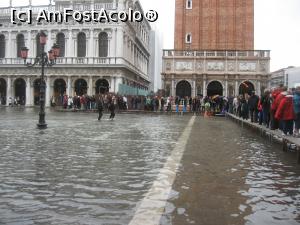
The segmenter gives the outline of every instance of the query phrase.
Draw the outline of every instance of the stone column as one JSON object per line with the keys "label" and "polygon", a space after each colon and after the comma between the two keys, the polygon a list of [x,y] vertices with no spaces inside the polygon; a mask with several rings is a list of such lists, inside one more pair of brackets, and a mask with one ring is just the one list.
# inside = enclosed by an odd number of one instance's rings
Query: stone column
{"label": "stone column", "polygon": [[11,84],[11,79],[9,76],[7,79],[7,83],[6,98],[7,98],[6,103],[7,107],[9,105],[10,99],[8,98],[12,97],[11,89],[12,83]]}
{"label": "stone column", "polygon": [[115,87],[115,93],[118,93],[119,91],[119,84],[122,84],[122,79],[123,78],[120,77],[116,78]]}
{"label": "stone column", "polygon": [[47,39],[47,43],[45,49],[45,51],[48,55],[48,51],[52,48],[53,45],[52,34],[51,30],[48,30]]}
{"label": "stone column", "polygon": [[69,30],[68,46],[67,51],[67,57],[75,57],[73,50],[74,50],[73,47],[74,47],[73,44],[72,30]]}
{"label": "stone column", "polygon": [[73,98],[71,90],[72,87],[70,86],[72,86],[71,81],[71,77],[68,77],[67,80],[67,94],[68,96],[72,96]]}
{"label": "stone column", "polygon": [[88,49],[88,57],[92,57],[96,56],[94,54],[95,51],[94,46],[94,42],[93,44],[94,40],[94,36],[93,38],[94,34],[94,30],[92,29],[90,29],[90,35]]}
{"label": "stone column", "polygon": [[[28,30],[27,35],[27,44],[26,42],[25,46],[30,49],[29,52],[31,51],[32,52],[31,44],[32,40],[31,30]],[[29,54],[28,57],[30,57]]]}
{"label": "stone column", "polygon": [[45,101],[46,99],[45,105],[46,107],[50,107],[51,92],[50,77],[46,77],[46,97]]}
{"label": "stone column", "polygon": [[34,106],[34,86],[30,86],[31,100],[30,104],[31,102],[31,106]]}
{"label": "stone column", "polygon": [[193,81],[192,80],[193,84],[193,90],[192,97],[196,97],[196,84],[195,77]]}
{"label": "stone column", "polygon": [[12,58],[12,42],[11,31],[9,31],[8,34],[8,41],[6,45],[6,52],[5,57],[8,58]]}
{"label": "stone column", "polygon": [[228,97],[228,77],[224,78],[226,79],[225,82],[225,92],[224,96],[227,97]]}
{"label": "stone column", "polygon": [[114,81],[115,83],[115,78],[113,77],[111,77],[110,82],[110,90],[109,91],[111,92],[115,92],[115,86]]}
{"label": "stone column", "polygon": [[25,106],[31,106],[31,94],[30,90],[31,88],[30,79],[31,78],[27,77],[26,82],[26,102]]}
{"label": "stone column", "polygon": [[207,84],[206,77],[207,76],[203,76],[203,95],[204,97],[207,95],[206,82]]}
{"label": "stone column", "polygon": [[123,57],[123,46],[124,48],[123,43],[123,30],[120,28],[118,28],[117,31],[117,35],[116,39],[117,37],[116,46],[117,44],[116,49],[116,57]]}
{"label": "stone column", "polygon": [[257,81],[257,86],[256,95],[261,96],[261,82],[259,81]]}
{"label": "stone column", "polygon": [[239,89],[238,82],[236,79],[235,84],[235,96],[238,96],[239,94]]}
{"label": "stone column", "polygon": [[175,85],[174,75],[172,75],[172,79],[171,90],[171,94],[174,98],[176,96],[175,89],[176,88]]}
{"label": "stone column", "polygon": [[93,81],[92,77],[89,77],[88,80],[88,91],[87,92],[89,96],[92,96],[93,94]]}

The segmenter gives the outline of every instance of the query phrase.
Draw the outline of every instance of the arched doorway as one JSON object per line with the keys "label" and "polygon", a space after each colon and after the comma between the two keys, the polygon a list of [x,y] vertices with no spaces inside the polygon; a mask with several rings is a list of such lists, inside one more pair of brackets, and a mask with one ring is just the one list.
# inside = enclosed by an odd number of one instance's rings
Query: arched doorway
{"label": "arched doorway", "polygon": [[213,81],[209,83],[207,87],[207,96],[211,96],[218,95],[223,96],[223,88],[222,84],[218,81]]}
{"label": "arched doorway", "polygon": [[244,95],[246,94],[251,95],[252,92],[256,90],[255,89],[253,83],[252,83],[249,81],[245,81],[241,83],[239,89],[239,93],[240,95]]}
{"label": "arched doorway", "polygon": [[83,79],[78,79],[77,81],[76,79],[75,86],[75,93],[77,96],[81,96],[87,93],[87,82]]}
{"label": "arched doorway", "polygon": [[17,101],[17,104],[24,105],[25,105],[26,101],[26,83],[23,78],[18,78],[14,83],[15,97]]}
{"label": "arched doorway", "polygon": [[185,81],[180,81],[176,86],[176,96],[178,96],[182,98],[183,97],[187,97],[185,96],[191,97],[191,86],[189,82]]}
{"label": "arched doorway", "polygon": [[58,79],[54,81],[54,91],[53,96],[55,100],[55,103],[58,105],[62,105],[63,103],[63,96],[65,95],[66,91],[66,84],[65,80],[61,79]]}
{"label": "arched doorway", "polygon": [[7,86],[6,81],[2,78],[0,78],[0,104],[2,105],[6,105],[6,94]]}
{"label": "arched doorway", "polygon": [[107,80],[105,79],[99,79],[98,81],[97,79],[96,86],[96,94],[104,94],[108,92],[109,92],[109,84]]}

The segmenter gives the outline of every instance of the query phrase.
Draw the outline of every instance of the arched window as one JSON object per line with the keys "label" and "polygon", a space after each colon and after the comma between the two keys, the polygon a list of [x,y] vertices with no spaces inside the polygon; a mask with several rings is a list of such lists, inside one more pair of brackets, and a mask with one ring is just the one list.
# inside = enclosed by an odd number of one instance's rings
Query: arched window
{"label": "arched window", "polygon": [[5,58],[5,36],[4,35],[0,35],[0,58]]}
{"label": "arched window", "polygon": [[24,47],[25,47],[24,35],[22,34],[18,34],[17,37],[17,57],[21,57],[21,48]]}
{"label": "arched window", "polygon": [[36,36],[36,56],[39,56],[42,52],[42,45],[40,43],[40,36],[39,32]]}
{"label": "arched window", "polygon": [[186,0],[186,9],[192,9],[192,0]]}
{"label": "arched window", "polygon": [[189,34],[186,34],[186,43],[192,43],[192,37],[191,33],[187,33]]}
{"label": "arched window", "polygon": [[77,41],[77,56],[80,57],[85,57],[86,55],[86,37],[85,33],[82,33],[82,32],[78,34]]}
{"label": "arched window", "polygon": [[59,45],[60,49],[59,57],[64,57],[65,55],[65,35],[62,33],[58,33],[56,37],[56,43]]}
{"label": "arched window", "polygon": [[107,57],[108,55],[108,37],[107,33],[103,32],[101,34],[100,32],[98,39],[99,37],[99,57]]}

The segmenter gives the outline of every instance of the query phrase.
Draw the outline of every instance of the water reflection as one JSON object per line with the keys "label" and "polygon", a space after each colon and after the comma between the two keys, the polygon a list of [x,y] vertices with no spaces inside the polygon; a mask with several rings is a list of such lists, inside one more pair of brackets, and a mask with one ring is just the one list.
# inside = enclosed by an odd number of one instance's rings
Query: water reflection
{"label": "water reflection", "polygon": [[0,224],[127,224],[133,216],[137,202],[141,200],[149,188],[173,147],[188,119],[189,118],[181,118],[172,124],[172,118],[126,115],[119,116],[116,121],[105,121],[97,122],[97,114],[68,114],[47,112],[48,129],[42,132],[36,129],[37,112],[30,109],[1,109],[0,126]]}

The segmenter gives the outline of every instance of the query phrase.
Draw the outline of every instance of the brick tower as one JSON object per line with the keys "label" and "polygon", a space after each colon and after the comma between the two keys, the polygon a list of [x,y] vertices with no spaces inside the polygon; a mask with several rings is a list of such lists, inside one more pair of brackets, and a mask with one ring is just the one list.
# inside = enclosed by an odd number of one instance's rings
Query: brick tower
{"label": "brick tower", "polygon": [[175,29],[175,41],[174,45],[176,50],[182,50],[186,49],[197,50],[254,50],[254,0],[176,0]]}

